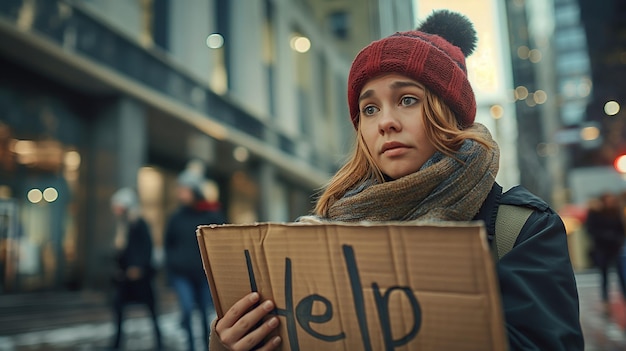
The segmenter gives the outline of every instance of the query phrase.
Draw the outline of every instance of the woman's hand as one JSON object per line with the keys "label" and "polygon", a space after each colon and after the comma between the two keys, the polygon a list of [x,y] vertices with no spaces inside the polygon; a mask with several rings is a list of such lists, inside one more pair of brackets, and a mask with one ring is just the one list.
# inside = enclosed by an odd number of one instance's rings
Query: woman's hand
{"label": "woman's hand", "polygon": [[[273,330],[278,326],[279,322],[278,318],[274,316],[257,326],[257,323],[263,319],[266,315],[274,309],[274,302],[267,300],[252,308],[259,301],[260,297],[256,291],[244,297],[233,305],[217,323],[215,327],[215,331],[219,337],[222,344],[231,350],[235,351],[244,350],[251,350],[256,346]],[[276,336],[260,347],[256,350],[264,351],[273,350],[281,343],[281,338]]]}

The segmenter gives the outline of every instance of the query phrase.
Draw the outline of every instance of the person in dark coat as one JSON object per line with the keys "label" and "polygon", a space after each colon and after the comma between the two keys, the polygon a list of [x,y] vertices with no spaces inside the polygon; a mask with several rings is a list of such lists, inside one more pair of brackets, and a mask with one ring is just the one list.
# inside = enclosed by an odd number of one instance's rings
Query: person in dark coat
{"label": "person in dark coat", "polygon": [[626,280],[624,274],[624,270],[619,260],[625,236],[624,227],[619,200],[618,196],[610,193],[606,193],[600,196],[598,208],[590,208],[585,225],[587,232],[590,236],[592,241],[592,257],[595,264],[599,268],[601,276],[601,295],[605,313],[609,313],[609,304],[608,285],[609,269],[615,267],[618,274],[620,288],[622,292],[622,296],[626,299]]}
{"label": "person in dark coat", "polygon": [[122,342],[122,330],[124,309],[128,304],[135,303],[145,304],[149,310],[154,331],[156,349],[162,350],[162,339],[157,317],[155,295],[152,284],[155,273],[152,260],[152,252],[153,248],[151,234],[147,224],[140,215],[138,198],[134,190],[129,188],[121,188],[111,197],[111,208],[116,218],[117,228],[114,243],[116,250],[116,267],[113,278],[115,288],[113,300],[113,305],[116,322],[116,331],[112,347],[114,349],[119,349]]}
{"label": "person in dark coat", "polygon": [[[343,167],[339,169],[318,198],[314,212],[315,220],[348,222],[411,221],[418,223],[482,220],[485,224],[492,249],[499,206],[507,204],[525,207],[532,210],[510,251],[502,256],[496,263],[510,351],[527,350],[573,351],[585,349],[579,317],[579,306],[575,278],[569,255],[565,228],[560,218],[545,202],[519,186],[504,192],[495,180],[499,167],[499,147],[486,127],[475,121],[477,108],[474,94],[467,76],[465,57],[473,52],[477,38],[471,22],[462,14],[441,10],[433,12],[417,30],[397,33],[369,44],[353,60],[348,79],[348,102],[351,121],[355,130],[355,148]],[[272,300],[261,301],[258,292],[241,297],[214,325],[210,350],[248,350],[260,343],[259,350],[275,350],[282,341],[280,336],[267,337],[281,322],[278,317],[269,315],[275,306]],[[258,323],[259,327],[243,328]]]}
{"label": "person in dark coat", "polygon": [[196,307],[200,311],[205,341],[208,340],[209,328],[209,316],[215,312],[202,262],[196,235],[197,225],[224,224],[226,221],[218,202],[210,202],[206,200],[203,189],[205,181],[202,175],[196,170],[188,169],[178,176],[177,195],[180,206],[170,218],[166,229],[165,240],[166,267],[170,284],[176,292],[182,312],[182,319],[181,323],[187,334],[189,350],[195,350],[192,324],[192,313]]}

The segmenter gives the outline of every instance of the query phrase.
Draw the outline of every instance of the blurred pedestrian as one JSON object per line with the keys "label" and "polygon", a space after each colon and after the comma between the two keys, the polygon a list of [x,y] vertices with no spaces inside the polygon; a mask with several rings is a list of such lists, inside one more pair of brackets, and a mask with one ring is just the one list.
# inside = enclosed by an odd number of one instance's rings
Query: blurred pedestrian
{"label": "blurred pedestrian", "polygon": [[196,229],[198,225],[216,224],[224,224],[226,221],[218,201],[207,201],[204,191],[205,179],[199,170],[187,169],[178,176],[177,183],[177,198],[180,206],[171,217],[168,223],[165,235],[165,244],[166,266],[170,283],[177,294],[182,312],[181,326],[185,329],[188,340],[188,350],[195,350],[192,323],[192,313],[196,307],[200,310],[204,340],[204,345],[208,346],[209,324],[209,316],[214,314],[214,308],[202,262],[196,235]]}
{"label": "blurred pedestrian", "polygon": [[155,344],[158,350],[162,349],[162,339],[157,317],[155,294],[152,283],[155,275],[152,259],[152,252],[153,248],[150,230],[147,224],[141,216],[138,198],[135,191],[130,188],[122,188],[115,192],[111,199],[111,208],[116,220],[116,232],[114,240],[114,244],[116,251],[116,268],[112,279],[115,287],[113,301],[113,305],[116,322],[116,330],[112,348],[116,350],[121,347],[123,332],[122,327],[124,310],[126,306],[132,303],[145,304],[149,310],[154,330]]}
{"label": "blurred pedestrian", "polygon": [[593,262],[599,269],[601,276],[601,282],[600,289],[604,312],[609,314],[610,310],[608,289],[609,279],[610,268],[616,268],[622,295],[626,300],[626,284],[625,273],[622,265],[620,259],[625,236],[623,219],[622,218],[622,206],[617,195],[610,193],[605,193],[600,196],[599,201],[590,202],[590,207],[585,225],[592,242],[592,250],[591,254]]}
{"label": "blurred pedestrian", "polygon": [[[468,79],[465,58],[474,50],[477,39],[472,23],[463,15],[442,10],[432,13],[417,30],[393,34],[370,44],[357,55],[351,66],[348,81],[348,105],[353,126],[355,147],[349,158],[330,181],[317,201],[314,220],[354,222],[391,221],[412,221],[426,223],[449,221],[482,221],[485,225],[488,241],[494,251],[496,237],[501,238],[506,232],[496,230],[496,223],[523,222],[523,226],[511,242],[512,246],[497,262],[496,266],[509,345],[508,350],[537,350],[566,351],[583,350],[584,344],[579,317],[577,288],[569,254],[565,228],[559,216],[544,201],[520,186],[504,191],[495,180],[499,166],[499,148],[488,129],[475,121],[477,110],[475,96]],[[281,344],[280,336],[267,337],[281,322],[278,317],[269,315],[275,305],[255,292],[241,298],[216,322],[211,342],[212,350],[246,350],[261,342],[261,350],[274,350]],[[520,214],[502,214],[503,205],[510,205]]]}

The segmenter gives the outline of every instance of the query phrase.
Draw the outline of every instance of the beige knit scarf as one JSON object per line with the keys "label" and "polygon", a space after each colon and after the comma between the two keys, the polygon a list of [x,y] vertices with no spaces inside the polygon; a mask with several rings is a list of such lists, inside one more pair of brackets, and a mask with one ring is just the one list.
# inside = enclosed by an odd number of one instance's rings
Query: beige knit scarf
{"label": "beige knit scarf", "polygon": [[340,199],[330,205],[327,219],[335,221],[405,221],[409,220],[426,221],[466,221],[474,218],[495,182],[499,164],[499,147],[485,126],[476,123],[470,129],[480,135],[492,146],[488,148],[471,139],[466,139],[459,150],[455,155],[458,160],[437,152],[416,172],[398,179],[378,184],[374,179],[366,181],[350,191]]}

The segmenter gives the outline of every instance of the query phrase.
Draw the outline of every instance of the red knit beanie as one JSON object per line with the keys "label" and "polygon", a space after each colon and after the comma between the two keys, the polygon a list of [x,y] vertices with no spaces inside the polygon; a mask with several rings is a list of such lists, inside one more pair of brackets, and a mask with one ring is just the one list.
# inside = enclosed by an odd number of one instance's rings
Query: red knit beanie
{"label": "red knit beanie", "polygon": [[440,97],[455,114],[462,128],[473,124],[476,113],[476,103],[474,93],[467,77],[465,58],[473,52],[476,44],[476,33],[471,22],[463,15],[445,10],[432,13],[416,31],[399,32],[370,44],[359,52],[352,64],[348,81],[348,101],[351,119],[355,128],[357,128],[359,119],[359,110],[358,99],[365,84],[372,79],[388,73],[398,73],[411,78],[425,85],[427,89]]}

